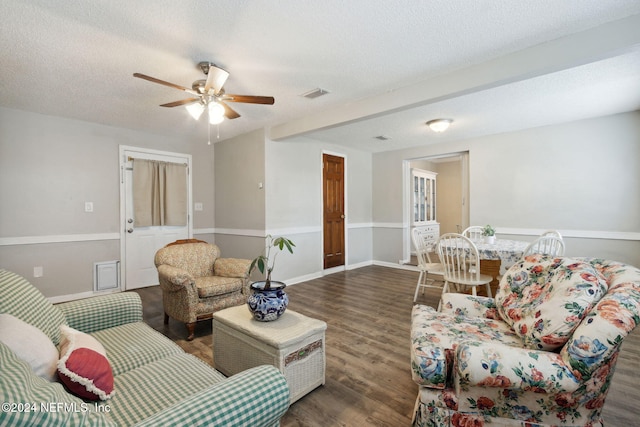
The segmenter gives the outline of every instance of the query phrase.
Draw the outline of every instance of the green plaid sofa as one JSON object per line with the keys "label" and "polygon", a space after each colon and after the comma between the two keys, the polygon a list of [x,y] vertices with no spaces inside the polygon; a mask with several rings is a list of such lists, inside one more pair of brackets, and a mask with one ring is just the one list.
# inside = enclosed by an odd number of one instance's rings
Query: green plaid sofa
{"label": "green plaid sofa", "polygon": [[68,392],[61,383],[49,381],[36,375],[28,364],[16,356],[8,346],[0,342],[0,426],[183,426],[276,426],[289,405],[289,390],[285,379],[277,369],[271,366],[260,366],[227,378],[196,357],[186,353],[176,344],[151,328],[142,321],[142,306],[138,294],[127,292],[107,295],[55,305],[51,304],[37,289],[19,275],[0,269],[0,313],[8,313],[41,330],[58,346],[60,339],[60,326],[64,324],[93,336],[105,347],[115,377],[115,394],[111,399],[97,403],[85,401]]}

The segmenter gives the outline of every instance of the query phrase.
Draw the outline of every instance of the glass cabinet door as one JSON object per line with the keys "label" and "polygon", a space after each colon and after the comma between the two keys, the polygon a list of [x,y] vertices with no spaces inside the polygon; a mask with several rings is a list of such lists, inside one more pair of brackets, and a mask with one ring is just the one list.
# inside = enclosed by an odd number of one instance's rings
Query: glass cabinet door
{"label": "glass cabinet door", "polygon": [[413,189],[412,193],[413,199],[413,225],[421,225],[436,222],[436,174],[432,172],[418,169],[412,169],[412,178]]}

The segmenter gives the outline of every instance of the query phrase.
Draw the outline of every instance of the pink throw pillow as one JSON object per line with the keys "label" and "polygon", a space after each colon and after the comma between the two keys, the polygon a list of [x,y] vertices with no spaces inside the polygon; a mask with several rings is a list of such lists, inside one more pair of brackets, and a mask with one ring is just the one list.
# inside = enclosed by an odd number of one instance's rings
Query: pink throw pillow
{"label": "pink throw pillow", "polygon": [[111,366],[107,358],[105,349],[96,339],[89,335],[63,325],[61,329],[60,359],[58,363],[58,375],[62,383],[74,394],[82,398],[90,400],[108,400],[114,393],[114,379]]}

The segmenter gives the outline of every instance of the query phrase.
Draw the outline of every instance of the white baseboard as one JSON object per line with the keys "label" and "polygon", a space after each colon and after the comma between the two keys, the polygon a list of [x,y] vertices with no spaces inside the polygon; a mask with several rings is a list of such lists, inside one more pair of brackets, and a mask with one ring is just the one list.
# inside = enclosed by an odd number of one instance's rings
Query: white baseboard
{"label": "white baseboard", "polygon": [[319,278],[323,276],[321,272],[315,272],[317,273],[313,273],[288,279],[284,281],[287,285],[288,286],[293,285],[311,280]]}
{"label": "white baseboard", "polygon": [[418,271],[417,267],[415,266],[398,263],[389,262],[383,261],[378,261],[374,260],[373,265],[399,269],[406,270],[414,271]]}
{"label": "white baseboard", "polygon": [[351,264],[347,265],[346,269],[348,270],[352,270],[364,267],[373,265],[373,260],[368,260],[370,261],[359,262],[361,263]]}

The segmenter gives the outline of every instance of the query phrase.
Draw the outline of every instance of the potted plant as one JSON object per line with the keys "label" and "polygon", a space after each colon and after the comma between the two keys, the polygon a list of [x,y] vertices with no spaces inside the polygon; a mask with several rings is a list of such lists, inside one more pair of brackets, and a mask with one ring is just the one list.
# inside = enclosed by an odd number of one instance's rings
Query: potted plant
{"label": "potted plant", "polygon": [[495,233],[495,229],[490,225],[488,225],[488,224],[484,226],[483,231],[483,235],[485,239],[485,242],[489,244],[494,244],[496,239]]}
{"label": "potted plant", "polygon": [[283,282],[273,281],[271,277],[274,268],[277,255],[286,248],[291,254],[295,245],[290,239],[283,237],[279,237],[275,238],[270,235],[265,236],[266,244],[264,253],[254,259],[251,264],[249,270],[249,275],[257,267],[262,274],[266,274],[265,280],[253,282],[250,287],[252,292],[247,301],[250,310],[255,320],[262,321],[273,321],[280,317],[285,311],[288,304],[288,297],[284,290],[286,286]]}

